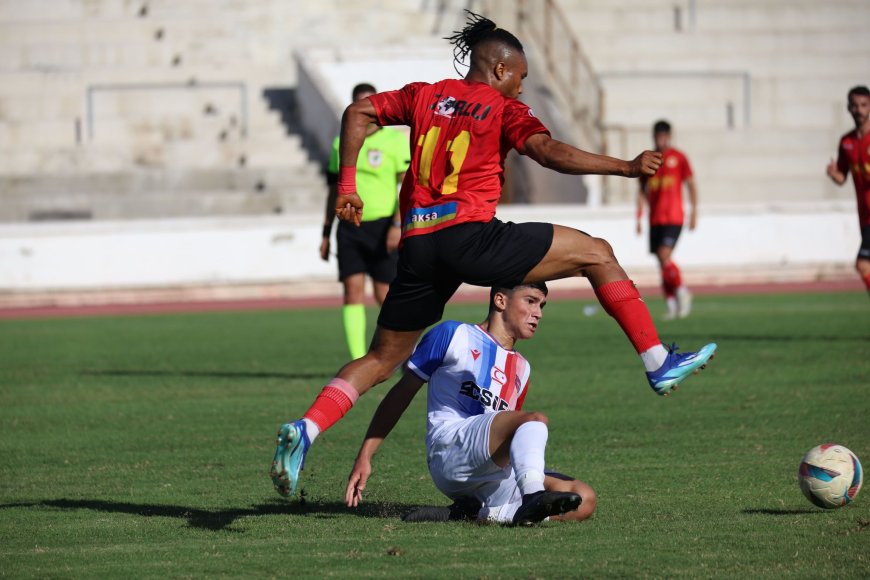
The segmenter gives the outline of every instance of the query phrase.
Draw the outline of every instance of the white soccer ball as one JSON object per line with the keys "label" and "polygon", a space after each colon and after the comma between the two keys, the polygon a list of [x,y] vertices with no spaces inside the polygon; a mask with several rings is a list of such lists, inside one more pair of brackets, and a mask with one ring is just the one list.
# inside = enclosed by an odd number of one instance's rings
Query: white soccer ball
{"label": "white soccer ball", "polygon": [[839,508],[853,501],[856,497],[863,482],[863,473],[859,459],[848,448],[834,444],[822,444],[810,450],[802,459],[799,469],[799,485],[805,496],[816,506],[827,509]]}

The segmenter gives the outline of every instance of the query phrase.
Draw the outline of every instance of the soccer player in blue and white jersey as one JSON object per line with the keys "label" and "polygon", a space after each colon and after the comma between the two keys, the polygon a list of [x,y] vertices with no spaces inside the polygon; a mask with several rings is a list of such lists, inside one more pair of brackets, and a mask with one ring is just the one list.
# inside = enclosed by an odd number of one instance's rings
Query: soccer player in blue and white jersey
{"label": "soccer player in blue and white jersey", "polygon": [[358,506],[372,470],[371,459],[422,386],[428,382],[427,459],[431,476],[437,488],[460,505],[471,504],[471,515],[453,512],[453,516],[475,515],[478,519],[529,526],[547,518],[573,520],[585,519],[593,513],[596,503],[595,493],[588,484],[557,474],[545,472],[545,449],[548,437],[547,417],[543,413],[523,411],[522,407],[529,387],[530,365],[514,348],[516,341],[532,338],[538,327],[546,301],[547,287],[543,282],[508,288],[492,288],[488,318],[478,325],[447,321],[435,326],[425,335],[409,360],[403,377],[386,396],[374,415],[350,476],[346,492],[348,507]]}

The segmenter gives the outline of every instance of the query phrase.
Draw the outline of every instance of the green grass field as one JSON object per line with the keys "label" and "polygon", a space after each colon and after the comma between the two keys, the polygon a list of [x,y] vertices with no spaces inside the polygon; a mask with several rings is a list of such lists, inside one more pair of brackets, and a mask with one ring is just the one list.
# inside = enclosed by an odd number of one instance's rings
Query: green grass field
{"label": "green grass field", "polygon": [[[277,425],[300,414],[346,357],[338,310],[188,314],[0,322],[0,577],[298,576],[307,577],[870,577],[870,488],[847,508],[824,512],[807,502],[795,483],[801,454],[821,442],[836,441],[850,448],[870,466],[870,304],[865,293],[700,297],[691,319],[659,325],[664,339],[690,349],[710,339],[720,343],[719,355],[710,367],[667,400],[651,394],[639,362],[614,322],[601,313],[585,318],[578,302],[551,302],[537,338],[519,346],[534,368],[526,409],[544,411],[551,420],[548,466],[589,482],[599,493],[599,509],[592,521],[517,529],[461,523],[404,524],[399,517],[414,505],[447,505],[429,480],[424,457],[425,397],[420,395],[376,459],[364,506],[354,512],[342,506],[344,484],[370,416],[391,382],[362,398],[354,411],[313,446],[302,481],[306,502],[287,501],[275,495],[267,475]],[[448,317],[477,322],[485,314],[483,304],[451,306]],[[662,302],[651,300],[651,310],[661,312]]]}

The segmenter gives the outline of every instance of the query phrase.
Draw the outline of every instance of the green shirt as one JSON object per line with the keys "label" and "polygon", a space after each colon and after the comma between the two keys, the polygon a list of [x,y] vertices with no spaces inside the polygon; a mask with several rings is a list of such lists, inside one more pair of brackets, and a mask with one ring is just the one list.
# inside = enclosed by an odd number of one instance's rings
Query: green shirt
{"label": "green shirt", "polygon": [[[356,178],[357,192],[364,204],[363,221],[369,221],[394,216],[398,201],[397,190],[398,186],[397,175],[406,171],[410,164],[410,153],[409,140],[402,132],[389,128],[381,128],[366,138],[358,157]],[[339,136],[334,139],[327,171],[333,174],[339,174]]]}

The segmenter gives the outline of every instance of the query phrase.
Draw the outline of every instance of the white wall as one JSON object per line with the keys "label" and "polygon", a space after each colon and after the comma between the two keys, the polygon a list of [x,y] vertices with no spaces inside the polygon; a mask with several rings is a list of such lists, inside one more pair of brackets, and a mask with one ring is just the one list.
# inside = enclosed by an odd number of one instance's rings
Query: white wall
{"label": "white wall", "polygon": [[[321,215],[312,214],[286,217],[216,219],[0,225],[0,292],[11,292],[252,284],[335,279],[335,260],[325,264],[318,257]],[[808,276],[832,266],[850,268],[860,241],[854,206],[842,202],[781,207],[703,208],[697,232],[686,232],[677,249],[681,266],[688,271],[694,269],[742,271],[763,272],[798,267]],[[574,227],[609,240],[627,272],[653,270],[656,264],[647,252],[646,236],[634,236],[633,211],[629,205],[592,211],[570,206],[507,206],[499,210],[501,219],[516,221],[550,221]]]}

